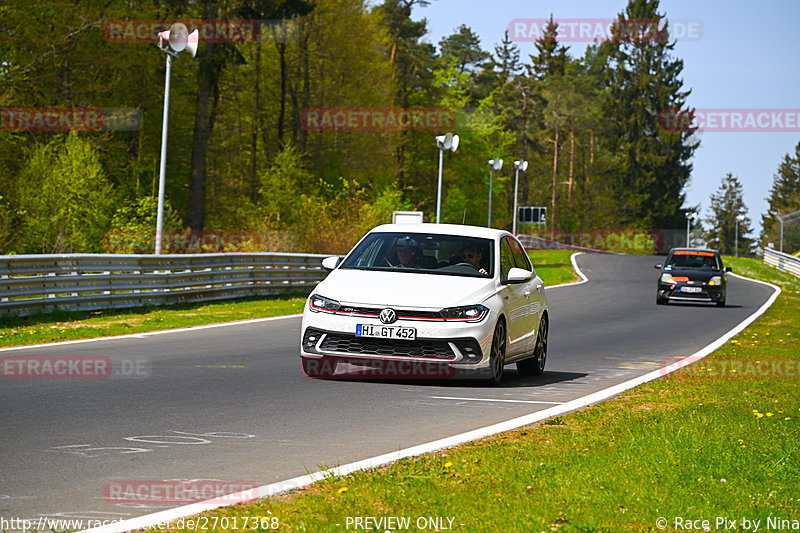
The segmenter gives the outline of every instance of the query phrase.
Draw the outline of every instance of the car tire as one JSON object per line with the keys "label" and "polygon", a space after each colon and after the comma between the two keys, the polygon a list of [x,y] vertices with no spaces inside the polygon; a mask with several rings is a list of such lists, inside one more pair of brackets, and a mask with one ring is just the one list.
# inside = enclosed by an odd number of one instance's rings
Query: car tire
{"label": "car tire", "polygon": [[307,377],[318,379],[328,379],[332,378],[336,370],[338,363],[335,361],[328,359],[312,359],[303,357],[301,360],[301,367],[304,374]]}
{"label": "car tire", "polygon": [[723,298],[717,302],[716,303],[717,306],[720,307],[725,307],[726,305],[726,299],[724,295]]}
{"label": "car tire", "polygon": [[533,357],[520,361],[516,363],[517,370],[519,374],[527,376],[538,376],[542,375],[545,367],[547,354],[547,347],[548,325],[546,316],[541,322],[535,345]]}
{"label": "car tire", "polygon": [[657,294],[656,303],[658,305],[664,305],[668,302],[667,298],[664,298],[658,295]]}
{"label": "car tire", "polygon": [[492,386],[498,385],[502,379],[503,370],[505,365],[506,339],[507,339],[505,325],[501,319],[496,325],[493,336],[490,354],[489,366],[491,373],[490,377],[486,379],[485,384]]}

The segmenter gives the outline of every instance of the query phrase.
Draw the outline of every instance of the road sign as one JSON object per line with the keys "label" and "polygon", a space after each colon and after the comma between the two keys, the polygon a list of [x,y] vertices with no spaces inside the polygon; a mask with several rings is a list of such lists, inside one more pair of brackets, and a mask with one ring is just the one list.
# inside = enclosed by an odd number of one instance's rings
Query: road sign
{"label": "road sign", "polygon": [[518,223],[533,223],[540,224],[546,222],[547,214],[547,207],[533,207],[527,206],[518,208]]}

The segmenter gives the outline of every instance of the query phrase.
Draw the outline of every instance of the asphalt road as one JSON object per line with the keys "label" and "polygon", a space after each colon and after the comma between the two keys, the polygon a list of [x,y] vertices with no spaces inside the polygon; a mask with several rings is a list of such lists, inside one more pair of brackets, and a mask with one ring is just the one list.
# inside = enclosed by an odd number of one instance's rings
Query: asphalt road
{"label": "asphalt road", "polygon": [[128,518],[173,507],[178,504],[112,503],[106,496],[110,486],[156,480],[216,479],[231,483],[269,484],[317,470],[321,465],[334,466],[428,442],[547,408],[628,380],[657,368],[664,357],[689,355],[713,341],[750,315],[771,296],[771,288],[729,277],[728,307],[674,304],[655,306],[656,257],[600,255],[583,255],[577,260],[590,282],[548,290],[552,316],[547,367],[544,376],[523,378],[509,365],[500,388],[473,387],[461,382],[414,383],[310,380],[301,375],[298,354],[300,318],[113,340],[2,352],[0,356],[86,356],[109,357],[113,369],[124,373],[101,379],[1,379],[0,388],[0,517],[35,518],[40,516],[105,519]]}

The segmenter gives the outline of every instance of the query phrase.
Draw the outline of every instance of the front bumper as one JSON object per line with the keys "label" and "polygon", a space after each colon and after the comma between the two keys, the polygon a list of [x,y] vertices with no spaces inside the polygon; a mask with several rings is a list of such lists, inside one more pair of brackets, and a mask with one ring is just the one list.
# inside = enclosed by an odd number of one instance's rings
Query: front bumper
{"label": "front bumper", "polygon": [[490,311],[481,322],[450,322],[423,320],[399,320],[394,325],[416,328],[416,340],[380,339],[355,336],[356,324],[383,325],[380,320],[373,318],[337,315],[310,311],[307,304],[301,327],[300,356],[306,360],[327,361],[348,364],[361,369],[355,369],[355,373],[366,371],[370,376],[403,379],[479,378],[490,376],[489,358],[492,336],[497,315]]}
{"label": "front bumper", "polygon": [[[725,288],[723,285],[715,286],[711,286],[706,283],[701,283],[690,284],[683,282],[677,282],[665,283],[658,281],[658,296],[666,300],[676,301],[716,303],[725,300]],[[698,288],[700,292],[687,292],[685,288]]]}

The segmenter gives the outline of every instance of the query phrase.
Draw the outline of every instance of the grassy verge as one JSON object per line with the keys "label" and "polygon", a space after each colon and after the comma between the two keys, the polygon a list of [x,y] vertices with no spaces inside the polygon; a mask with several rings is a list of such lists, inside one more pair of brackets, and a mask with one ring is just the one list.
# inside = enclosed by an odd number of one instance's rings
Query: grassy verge
{"label": "grassy verge", "polygon": [[206,514],[211,519],[256,516],[278,519],[282,531],[346,531],[348,517],[409,517],[414,531],[421,517],[452,517],[452,529],[466,531],[651,531],[704,530],[724,530],[718,519],[734,520],[739,531],[751,530],[758,519],[760,531],[780,529],[766,520],[800,520],[800,438],[800,388],[798,384],[800,344],[800,282],[752,259],[725,259],[738,273],[755,275],[781,285],[785,290],[765,315],[719,350],[695,365],[637,388],[613,400],[571,414],[435,454],[400,461],[385,468],[330,479],[300,491]]}
{"label": "grassy verge", "polygon": [[[297,294],[281,298],[253,298],[218,302],[142,308],[127,310],[108,310],[88,312],[57,312],[26,317],[0,317],[0,347],[26,345],[127,334],[208,324],[298,313],[302,312],[305,300],[305,295]],[[537,272],[549,286],[578,279],[569,261],[570,251],[538,251],[531,254]]]}
{"label": "grassy verge", "polygon": [[576,281],[580,279],[573,269],[570,258],[574,252],[569,250],[534,250],[528,252],[537,274],[549,286]]}
{"label": "grassy verge", "polygon": [[284,315],[302,312],[305,299],[301,294],[283,298],[250,298],[230,301],[141,308],[126,310],[108,310],[84,312],[58,312],[21,317],[0,317],[0,347],[24,345],[136,333],[256,318]]}

